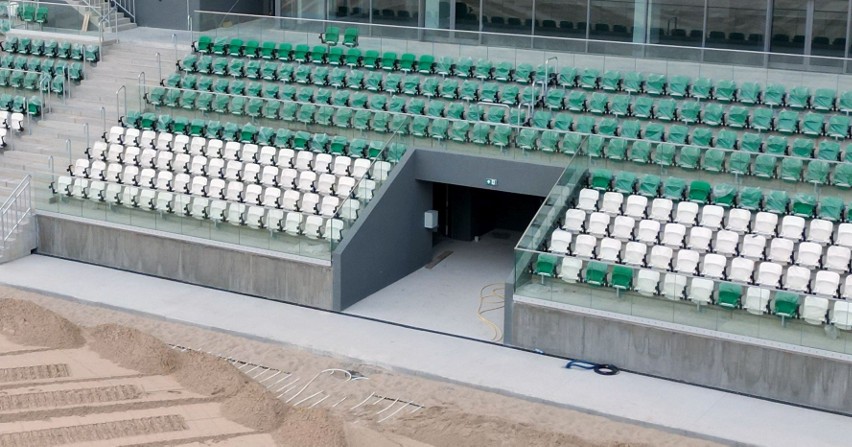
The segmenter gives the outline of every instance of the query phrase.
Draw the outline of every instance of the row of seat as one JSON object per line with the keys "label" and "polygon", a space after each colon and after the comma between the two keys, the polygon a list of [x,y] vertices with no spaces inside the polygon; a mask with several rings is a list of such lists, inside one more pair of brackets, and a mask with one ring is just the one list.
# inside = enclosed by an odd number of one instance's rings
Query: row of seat
{"label": "row of seat", "polygon": [[21,37],[9,36],[0,45],[3,51],[12,54],[39,56],[51,58],[68,59],[80,61],[98,62],[100,59],[100,48],[96,45],[85,45],[77,43],[71,43],[66,41],[58,42],[52,39],[45,41],[41,39],[32,39],[28,37]]}
{"label": "row of seat", "polygon": [[48,21],[48,7],[29,3],[19,3],[16,10],[17,18],[24,22],[36,23],[43,25]]}
{"label": "row of seat", "polygon": [[8,69],[0,69],[0,87],[10,87],[16,89],[35,90],[39,90],[46,93],[53,92],[61,95],[64,92],[66,76],[62,73],[52,76],[47,73],[43,73],[15,71]]}
{"label": "row of seat", "polygon": [[835,222],[852,219],[849,213],[845,213],[842,199],[832,196],[821,197],[819,201],[812,195],[804,193],[794,194],[791,199],[789,192],[782,190],[772,190],[764,191],[763,188],[747,186],[739,188],[725,183],[718,183],[711,186],[709,182],[702,180],[691,181],[688,186],[685,180],[677,177],[667,177],[664,182],[658,175],[646,174],[640,178],[634,173],[627,171],[620,171],[615,175],[607,169],[595,169],[589,174],[588,187],[580,191],[578,200],[582,199],[584,208],[591,210],[598,201],[600,192],[613,191],[622,194],[643,196],[651,199],[659,197],[675,201],[688,200],[700,205],[711,204],[726,208],[737,207],[751,212],[764,211],[782,216],[790,214],[805,218],[809,218],[815,215],[824,220]]}
{"label": "row of seat", "polygon": [[54,187],[55,193],[78,198],[171,214],[180,214],[202,220],[210,220],[217,223],[226,222],[237,226],[246,225],[252,228],[285,232],[294,236],[304,235],[312,239],[324,239],[336,242],[341,240],[344,223],[341,219],[316,215],[308,215],[298,212],[222,200],[126,185],[68,177],[60,177]]}
{"label": "row of seat", "polygon": [[[21,95],[0,94],[0,111],[10,112],[13,117],[23,115],[15,115],[18,114],[26,114],[28,113],[33,116],[41,116],[43,103],[42,105],[41,97],[35,96],[28,97]],[[17,121],[20,123],[23,121]]]}
{"label": "row of seat", "polygon": [[[252,39],[245,41],[240,38],[214,37],[202,34],[197,41],[193,42],[192,47],[195,52],[206,54],[223,55],[229,55],[238,57],[270,59],[289,59],[293,51],[292,44],[286,42],[260,41]],[[342,36],[338,27],[328,27],[320,36],[320,41],[329,46],[340,44],[350,47],[358,46],[359,31],[355,28],[347,28]]]}
{"label": "row of seat", "polygon": [[75,62],[69,63],[65,61],[35,57],[5,55],[0,58],[0,68],[45,73],[54,76],[63,76],[75,81],[79,81],[83,79],[83,66],[81,62]]}
{"label": "row of seat", "polygon": [[596,286],[607,286],[626,291],[633,291],[646,296],[662,296],[671,300],[688,300],[700,306],[714,304],[727,309],[743,309],[750,313],[758,315],[770,313],[786,318],[803,318],[807,323],[815,325],[831,324],[841,330],[852,330],[852,303],[845,301],[832,301],[823,297],[805,296],[803,301],[799,293],[787,291],[771,291],[764,288],[751,286],[744,289],[743,285],[674,273],[665,273],[664,278],[661,272],[649,269],[639,269],[592,260],[583,260],[572,257],[565,257],[560,261],[558,257],[541,253],[534,262],[533,273],[546,277],[558,277],[568,283],[582,282]]}

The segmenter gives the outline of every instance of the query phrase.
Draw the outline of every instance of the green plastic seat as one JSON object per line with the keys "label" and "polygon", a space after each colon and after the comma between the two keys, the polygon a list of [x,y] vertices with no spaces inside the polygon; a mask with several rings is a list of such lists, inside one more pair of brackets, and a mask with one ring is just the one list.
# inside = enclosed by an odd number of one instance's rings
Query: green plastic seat
{"label": "green plastic seat", "polygon": [[820,114],[811,112],[805,115],[800,125],[801,131],[804,134],[808,136],[815,137],[822,135],[824,130],[824,117]]}
{"label": "green plastic seat", "polygon": [[634,139],[638,139],[641,132],[642,126],[640,120],[629,120],[621,122],[620,135],[625,138]]}
{"label": "green plastic seat", "polygon": [[634,141],[630,147],[629,160],[636,163],[649,163],[651,154],[651,146],[650,142],[644,141]]}
{"label": "green plastic seat", "polygon": [[635,190],[635,186],[637,179],[636,174],[632,172],[623,170],[617,172],[614,179],[613,186],[613,191],[623,194],[633,194]]}
{"label": "green plastic seat", "polygon": [[730,108],[726,116],[727,126],[740,129],[744,128],[748,125],[749,113],[747,108],[740,106],[735,106]]}
{"label": "green plastic seat", "polygon": [[760,134],[750,133],[746,133],[741,136],[740,143],[740,148],[742,151],[756,153],[761,151],[763,143],[763,139]]}
{"label": "green plastic seat", "polygon": [[668,82],[667,91],[669,95],[674,97],[681,98],[687,96],[687,95],[691,81],[689,77],[684,76],[680,75],[676,75],[671,78]]}
{"label": "green plastic seat", "polygon": [[208,53],[212,51],[213,39],[209,36],[205,35],[201,35],[197,41],[193,43],[192,47],[194,51],[204,53]]}
{"label": "green plastic seat", "polygon": [[786,137],[778,136],[773,135],[768,137],[765,141],[764,151],[768,154],[781,155],[786,154],[788,145],[787,139]]}
{"label": "green plastic seat", "polygon": [[798,157],[809,158],[813,157],[814,147],[814,141],[809,139],[799,138],[794,140],[792,145],[790,149],[791,155]]}
{"label": "green plastic seat", "polygon": [[435,63],[435,59],[433,55],[429,54],[422,54],[417,62],[417,72],[421,74],[428,75],[434,72]]}
{"label": "green plastic seat", "polygon": [[713,172],[722,172],[724,168],[725,158],[726,153],[724,151],[717,149],[709,149],[704,152],[704,157],[701,163],[701,168],[706,171]]}
{"label": "green plastic seat", "polygon": [[644,85],[644,90],[646,94],[653,95],[664,95],[666,92],[666,87],[667,79],[665,75],[657,74],[649,74],[646,79]]}
{"label": "green plastic seat", "polygon": [[774,115],[772,111],[768,109],[754,109],[749,123],[749,127],[755,130],[763,132],[773,129],[773,123]]}
{"label": "green plastic seat", "polygon": [[825,140],[820,142],[818,148],[816,156],[819,160],[836,161],[840,159],[840,152],[841,148],[839,143],[832,141]]}
{"label": "green plastic seat", "polygon": [[814,94],[811,98],[811,105],[814,110],[823,111],[830,111],[835,109],[836,93],[835,89],[821,88],[815,90]]}
{"label": "green plastic seat", "polygon": [[809,219],[813,217],[816,210],[817,201],[815,196],[810,194],[800,193],[793,196],[791,203],[791,210],[793,215]]}
{"label": "green plastic seat", "polygon": [[761,188],[748,186],[750,187],[744,187],[740,190],[737,201],[738,207],[751,211],[755,211],[760,210],[763,199],[763,193]]}
{"label": "green plastic seat", "polygon": [[545,110],[538,110],[534,112],[531,121],[531,126],[539,128],[548,128],[552,117],[552,115],[549,111]]}
{"label": "green plastic seat", "polygon": [[523,150],[532,150],[534,147],[539,134],[536,130],[529,128],[522,128],[518,134],[516,138],[516,146]]}
{"label": "green plastic seat", "polygon": [[360,50],[356,48],[349,48],[346,52],[344,59],[344,64],[353,69],[356,67],[360,66],[362,58],[362,54]]}
{"label": "green plastic seat", "polygon": [[486,80],[491,79],[493,67],[493,63],[489,60],[484,58],[477,59],[474,69],[473,76],[478,79],[482,80]]}
{"label": "green plastic seat", "polygon": [[567,96],[565,103],[565,107],[569,110],[573,112],[584,112],[586,107],[586,94],[580,91],[571,91]]}
{"label": "green plastic seat", "polygon": [[640,195],[651,198],[658,197],[661,185],[661,181],[660,177],[652,174],[646,174],[641,178],[637,188],[636,192]]}
{"label": "green plastic seat", "polygon": [[179,105],[180,107],[187,110],[195,110],[195,104],[197,99],[198,93],[194,91],[184,91],[180,93]]}
{"label": "green plastic seat", "polygon": [[662,124],[656,123],[649,123],[645,128],[642,137],[647,140],[655,142],[663,142],[665,133],[665,128]]}
{"label": "green plastic seat", "polygon": [[600,286],[606,286],[608,268],[606,264],[596,261],[589,261],[585,269],[584,278],[585,282],[591,285]]}
{"label": "green plastic seat", "polygon": [[777,190],[773,190],[765,195],[763,206],[763,210],[769,212],[781,215],[787,214],[789,199],[787,192]]}
{"label": "green plastic seat", "polygon": [[782,133],[792,134],[798,131],[799,114],[796,112],[788,110],[782,110],[777,116],[775,124],[775,130]]}
{"label": "green plastic seat", "polygon": [[490,126],[484,123],[475,123],[471,132],[470,139],[473,143],[483,145],[487,144],[490,131]]}
{"label": "green plastic seat", "polygon": [[343,48],[337,47],[331,47],[326,55],[326,63],[332,66],[340,66],[345,64],[345,53]]}
{"label": "green plastic seat", "polygon": [[728,283],[720,283],[718,287],[718,292],[717,305],[731,309],[738,309],[741,305],[741,301],[743,288],[739,285]]}
{"label": "green plastic seat", "polygon": [[832,185],[844,188],[852,188],[852,164],[842,163],[840,164],[834,165],[834,169],[832,174],[831,183]]}
{"label": "green plastic seat", "polygon": [[282,61],[289,61],[293,60],[293,47],[291,43],[285,42],[280,42],[277,46],[275,53],[277,60]]}
{"label": "green plastic seat", "polygon": [[728,158],[727,172],[737,175],[748,175],[750,172],[750,167],[752,159],[752,155],[748,152],[737,151],[731,153],[729,159]]}
{"label": "green plastic seat", "polygon": [[628,142],[626,140],[618,138],[614,138],[609,140],[606,146],[605,150],[605,154],[606,158],[616,160],[626,160]]}
{"label": "green plastic seat", "polygon": [[709,182],[701,180],[695,180],[690,183],[688,195],[688,200],[702,204],[702,205],[708,203],[710,196],[712,188]]}
{"label": "green plastic seat", "polygon": [[468,133],[470,129],[470,123],[466,121],[453,121],[450,131],[450,139],[454,141],[463,143],[468,141]]}
{"label": "green plastic seat", "polygon": [[718,183],[713,186],[711,197],[712,204],[728,208],[732,207],[737,194],[737,189],[733,185],[725,183]]}
{"label": "green plastic seat", "polygon": [[473,62],[472,58],[468,57],[461,57],[456,63],[453,67],[452,74],[457,77],[466,78],[470,77],[472,72],[473,66]]}
{"label": "green plastic seat", "polygon": [[680,178],[676,177],[669,177],[665,179],[663,186],[663,197],[667,199],[674,200],[682,200],[684,196],[686,189],[686,184],[684,180]]}
{"label": "green plastic seat", "polygon": [[624,266],[618,265],[613,267],[611,278],[611,286],[616,289],[623,290],[632,290],[633,284],[634,269]]}
{"label": "green plastic seat", "polygon": [[646,97],[639,97],[634,101],[632,109],[634,117],[645,119],[650,119],[653,115],[654,100],[650,98]]}
{"label": "green plastic seat", "polygon": [[666,137],[666,141],[675,144],[686,144],[689,133],[689,127],[682,125],[671,125],[669,129],[668,133]]}
{"label": "green plastic seat", "polygon": [[804,109],[809,107],[810,103],[810,90],[806,87],[802,86],[798,86],[791,89],[787,96],[786,103],[788,107],[796,109]]}
{"label": "green plastic seat", "polygon": [[592,135],[587,138],[587,143],[584,149],[584,153],[590,157],[595,158],[599,158],[603,157],[603,151],[606,140],[605,138],[598,135]]}
{"label": "green plastic seat", "polygon": [[551,125],[552,129],[563,131],[568,131],[572,129],[573,119],[571,115],[566,113],[559,113],[554,116]]}
{"label": "green plastic seat", "polygon": [[819,201],[818,214],[818,218],[830,221],[831,222],[839,222],[843,213],[844,207],[843,201],[839,197],[830,196],[824,197]]}
{"label": "green plastic seat", "polygon": [[685,146],[680,148],[677,163],[678,166],[685,169],[694,169],[698,168],[701,155],[701,149],[695,146]]}
{"label": "green plastic seat", "polygon": [[482,102],[488,102],[490,103],[497,102],[497,96],[499,89],[498,84],[494,83],[483,83],[479,90],[479,100]]}
{"label": "green plastic seat", "polygon": [[706,105],[703,110],[702,115],[702,121],[705,125],[712,126],[719,126],[724,124],[724,116],[725,118],[724,108],[720,105],[715,103],[711,103]]}
{"label": "green plastic seat", "polygon": [[420,85],[420,94],[427,97],[434,97],[438,95],[439,82],[437,79],[429,77],[423,80]]}
{"label": "green plastic seat", "polygon": [[397,54],[394,52],[384,52],[381,57],[380,65],[383,70],[392,71],[397,69]]}
{"label": "green plastic seat", "polygon": [[518,104],[519,100],[520,90],[518,86],[514,84],[507,84],[502,87],[499,93],[499,102],[510,106],[514,106]]}
{"label": "green plastic seat", "polygon": [[606,70],[600,80],[600,86],[603,90],[608,91],[617,91],[620,89],[621,79],[621,72],[614,70]]}
{"label": "green plastic seat", "polygon": [[[361,66],[367,69],[375,70],[381,66],[382,58],[379,52],[375,50],[366,50],[361,60]],[[395,54],[394,57],[395,60]]]}
{"label": "green plastic seat", "polygon": [[577,72],[575,67],[568,66],[561,67],[557,76],[557,84],[564,88],[571,88],[576,86],[577,76]]}
{"label": "green plastic seat", "polygon": [[820,185],[824,185],[828,183],[828,179],[830,168],[830,166],[828,162],[821,160],[813,160],[808,163],[804,178],[805,182]]}
{"label": "green plastic seat", "polygon": [[[630,97],[627,95],[618,95],[613,97],[608,107],[609,109],[609,113],[617,117],[625,117],[630,115]],[[552,89],[552,91],[556,89]]]}
{"label": "green plastic seat", "polygon": [[826,135],[832,138],[841,139],[849,138],[850,134],[850,117],[843,115],[835,115],[830,117],[826,129]]}
{"label": "green plastic seat", "polygon": [[714,98],[719,101],[724,102],[731,102],[736,100],[736,92],[737,90],[735,81],[729,80],[720,80],[715,84],[713,94]]}
{"label": "green plastic seat", "polygon": [[797,318],[799,311],[799,295],[791,292],[780,291],[775,293],[775,298],[773,302],[774,306],[774,313],[779,316],[785,318]]}
{"label": "green plastic seat", "polygon": [[173,120],[171,116],[166,114],[162,114],[157,116],[154,125],[154,129],[160,132],[170,132],[171,125]]}
{"label": "green plastic seat", "polygon": [[495,146],[503,148],[508,146],[509,142],[512,132],[512,128],[508,126],[502,125],[497,125],[494,129],[489,138],[489,142]]}
{"label": "green plastic seat", "polygon": [[760,100],[761,92],[761,88],[757,83],[751,82],[746,82],[741,85],[737,93],[737,101],[746,104],[758,104]]}
{"label": "green plastic seat", "polygon": [[803,166],[803,159],[786,157],[782,159],[779,173],[779,177],[783,180],[791,182],[801,182]]}
{"label": "green plastic seat", "polygon": [[713,86],[712,81],[707,78],[697,78],[692,83],[689,89],[689,96],[696,99],[700,100],[704,100],[712,98]]}
{"label": "green plastic seat", "polygon": [[715,140],[713,142],[713,146],[718,148],[727,149],[735,149],[737,142],[737,133],[729,130],[722,130],[717,133]]}
{"label": "green plastic seat", "polygon": [[465,80],[461,85],[461,87],[458,91],[458,97],[465,101],[476,101],[478,96],[478,92],[479,86],[478,82],[471,80]]}
{"label": "green plastic seat", "polygon": [[615,136],[618,129],[618,120],[613,118],[604,118],[598,123],[597,128],[597,133],[604,136]]}
{"label": "green plastic seat", "polygon": [[592,68],[588,68],[583,71],[579,78],[579,86],[584,89],[593,90],[598,88],[598,84],[600,76],[600,71]]}
{"label": "green plastic seat", "polygon": [[852,90],[848,91],[844,91],[838,99],[838,105],[837,107],[839,111],[845,114],[852,113]]}
{"label": "green plastic seat", "polygon": [[439,94],[442,98],[453,100],[458,97],[458,89],[459,85],[457,80],[449,78],[442,81],[439,88]]}
{"label": "green plastic seat", "polygon": [[[71,45],[70,55],[70,59],[78,61],[82,61],[84,58],[85,49],[83,44],[75,43]],[[21,39],[22,44],[18,46],[20,51],[21,46],[26,39]]]}
{"label": "green plastic seat", "polygon": [[536,143],[536,148],[544,152],[549,152],[551,153],[559,151],[560,134],[554,131],[550,130],[546,130],[541,133],[541,137],[539,139]]}
{"label": "green plastic seat", "polygon": [[449,76],[452,74],[455,63],[455,59],[449,56],[443,56],[436,61],[434,72],[442,76]]}
{"label": "green plastic seat", "polygon": [[588,134],[593,132],[596,124],[596,122],[594,118],[590,116],[579,116],[576,120],[574,126],[574,132],[584,133]]}
{"label": "green plastic seat", "polygon": [[677,120],[686,124],[694,124],[700,122],[701,104],[696,101],[686,101],[681,103],[677,111]]}
{"label": "green plastic seat", "polygon": [[343,45],[349,47],[354,47],[358,45],[358,39],[359,33],[357,28],[347,28],[344,32]]}
{"label": "green plastic seat", "polygon": [[672,121],[677,120],[677,104],[674,100],[670,99],[662,99],[657,102],[654,109],[654,117],[659,120],[668,121]]}
{"label": "green plastic seat", "polygon": [[672,144],[668,143],[663,143],[661,144],[657,144],[655,150],[654,149],[653,163],[662,166],[672,166],[676,152],[676,146]]}
{"label": "green plastic seat", "polygon": [[311,133],[304,131],[297,131],[293,136],[292,141],[293,149],[300,150],[309,150],[309,144],[313,136]]}
{"label": "green plastic seat", "polygon": [[775,173],[777,161],[777,157],[770,154],[760,154],[756,156],[752,173],[756,176],[762,178],[775,178]]}
{"label": "green plastic seat", "polygon": [[163,100],[166,93],[166,89],[162,87],[154,87],[151,91],[146,94],[146,99],[148,103],[152,105],[157,106],[163,105]]}
{"label": "green plastic seat", "polygon": [[559,263],[559,259],[554,255],[541,253],[537,257],[534,266],[534,274],[545,277],[555,277],[557,264]]}
{"label": "green plastic seat", "polygon": [[277,68],[276,74],[277,80],[284,83],[288,83],[294,81],[294,76],[295,68],[293,64],[285,63],[280,63]]}
{"label": "green plastic seat", "polygon": [[585,138],[581,135],[575,133],[563,134],[561,146],[561,152],[566,155],[573,155],[579,152]]}
{"label": "green plastic seat", "polygon": [[772,107],[783,106],[785,103],[784,99],[786,95],[786,90],[784,86],[780,84],[769,84],[763,92],[762,97],[762,101],[764,104]]}

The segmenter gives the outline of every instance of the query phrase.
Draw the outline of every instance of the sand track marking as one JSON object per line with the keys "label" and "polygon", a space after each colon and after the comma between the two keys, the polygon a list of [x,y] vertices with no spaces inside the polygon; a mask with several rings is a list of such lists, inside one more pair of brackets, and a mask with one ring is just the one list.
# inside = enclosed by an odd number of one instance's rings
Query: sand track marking
{"label": "sand track marking", "polygon": [[69,377],[70,372],[67,364],[48,364],[46,365],[39,365],[8,368],[4,368],[0,369],[0,383],[13,382],[17,382],[33,380],[51,379]]}
{"label": "sand track marking", "polygon": [[4,434],[0,434],[0,445],[7,447],[29,447],[34,446],[47,447],[65,444],[89,442],[143,435],[186,430],[188,427],[183,417],[176,415],[166,415],[135,419],[115,421],[93,424],[73,426]]}
{"label": "sand track marking", "polygon": [[69,406],[91,405],[99,403],[114,402],[139,399],[145,394],[140,388],[134,385],[119,385],[93,388],[83,388],[32,393],[4,396],[0,396],[0,411],[16,411],[43,408],[49,408]]}

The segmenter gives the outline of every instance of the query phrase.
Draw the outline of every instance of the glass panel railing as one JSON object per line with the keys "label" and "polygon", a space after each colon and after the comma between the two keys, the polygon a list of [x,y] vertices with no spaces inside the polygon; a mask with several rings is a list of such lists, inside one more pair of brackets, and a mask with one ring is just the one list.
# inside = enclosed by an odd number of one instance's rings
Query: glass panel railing
{"label": "glass panel railing", "polygon": [[103,15],[107,15],[108,7],[102,2],[80,2],[77,6],[61,3],[30,1],[10,2],[9,15],[12,29],[31,30],[95,37],[102,37],[99,22]]}

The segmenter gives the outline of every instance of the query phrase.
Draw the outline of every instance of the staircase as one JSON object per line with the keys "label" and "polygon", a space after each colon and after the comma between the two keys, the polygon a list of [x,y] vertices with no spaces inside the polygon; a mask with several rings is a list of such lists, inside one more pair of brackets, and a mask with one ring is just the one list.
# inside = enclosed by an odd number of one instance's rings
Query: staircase
{"label": "staircase", "polygon": [[97,27],[101,25],[100,17],[101,13],[106,14],[107,18],[104,24],[104,32],[111,32],[122,31],[136,28],[136,24],[131,21],[131,18],[127,17],[120,7],[116,14],[115,9],[108,0],[64,0],[69,4],[77,7],[77,10],[82,14],[88,11],[95,11],[90,20],[91,25]]}
{"label": "staircase", "polygon": [[[174,46],[170,44],[121,42],[102,49],[107,53],[101,62],[94,66],[87,64],[83,81],[71,88],[71,96],[64,105],[60,99],[52,98],[49,111],[20,134],[9,133],[9,147],[0,154],[0,203],[6,200],[12,190],[28,172],[33,175],[35,197],[43,196],[51,177],[50,158],[53,157],[54,175],[61,175],[72,161],[85,156],[86,142],[84,131],[84,122],[89,124],[90,144],[101,136],[104,131],[117,124],[116,93],[123,84],[127,88],[127,110],[139,110],[139,74],[144,71],[148,86],[159,84],[156,52],[160,52],[163,77],[174,71],[176,62]],[[178,57],[191,51],[188,46],[178,46]],[[123,92],[119,97],[120,114],[125,115]],[[70,140],[71,149],[70,162],[65,140]],[[105,126],[101,111],[102,106],[105,113]]]}

